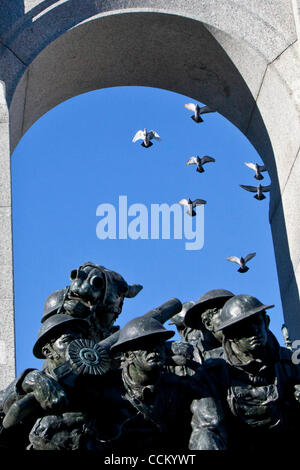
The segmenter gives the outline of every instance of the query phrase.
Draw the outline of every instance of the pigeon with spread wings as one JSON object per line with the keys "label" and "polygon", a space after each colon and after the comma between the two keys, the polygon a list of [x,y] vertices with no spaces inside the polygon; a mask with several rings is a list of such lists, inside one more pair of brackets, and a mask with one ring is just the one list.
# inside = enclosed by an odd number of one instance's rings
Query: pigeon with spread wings
{"label": "pigeon with spread wings", "polygon": [[152,130],[151,130],[148,132],[146,128],[143,130],[139,130],[135,135],[131,141],[135,143],[138,140],[143,140],[142,144],[141,145],[146,148],[150,147],[153,145],[151,141],[153,139],[157,139],[155,140],[161,141],[161,139],[159,135],[156,131]]}
{"label": "pigeon with spread wings", "polygon": [[209,156],[206,156],[206,155],[201,158],[198,156],[194,156],[189,159],[186,163],[187,166],[190,165],[196,164],[197,166],[197,167],[196,171],[202,173],[206,170],[203,169],[203,165],[209,162],[215,162],[215,159]]}
{"label": "pigeon with spread wings", "polygon": [[187,199],[183,199],[178,202],[180,205],[187,206],[188,208],[187,214],[191,216],[195,216],[196,214],[195,210],[193,209],[197,206],[206,204],[206,201],[201,199],[195,199],[193,202],[189,197],[188,201]]}
{"label": "pigeon with spread wings", "polygon": [[264,165],[260,165],[256,163],[255,164],[251,162],[245,162],[245,165],[249,168],[256,172],[255,173],[254,178],[258,179],[256,180],[260,180],[264,179],[264,176],[260,173],[267,171],[266,166]]}
{"label": "pigeon with spread wings", "polygon": [[249,269],[246,265],[247,262],[253,258],[256,254],[257,253],[250,253],[252,254],[248,254],[245,258],[241,257],[239,258],[235,256],[231,256],[226,258],[227,260],[238,264],[240,267],[238,270],[238,272],[243,273],[247,272]]}
{"label": "pigeon with spread wings", "polygon": [[247,191],[257,193],[253,196],[258,200],[262,200],[266,198],[263,194],[263,192],[270,192],[271,186],[272,185],[266,186],[262,186],[260,183],[257,187],[253,186],[244,185],[240,185],[240,187]]}
{"label": "pigeon with spread wings", "polygon": [[204,121],[203,120],[200,115],[208,113],[216,112],[212,109],[207,106],[200,107],[198,104],[190,103],[188,103],[184,105],[186,109],[187,109],[193,112],[194,113],[191,117],[196,123],[200,123]]}

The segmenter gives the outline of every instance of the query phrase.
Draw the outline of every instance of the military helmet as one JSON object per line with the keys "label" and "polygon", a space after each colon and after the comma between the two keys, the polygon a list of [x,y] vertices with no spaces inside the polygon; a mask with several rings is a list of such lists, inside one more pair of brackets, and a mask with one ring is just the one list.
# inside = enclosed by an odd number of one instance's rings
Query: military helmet
{"label": "military helmet", "polygon": [[202,322],[201,315],[203,312],[211,307],[213,308],[217,305],[223,306],[226,301],[234,296],[233,292],[223,289],[214,289],[203,294],[192,307],[188,310],[185,316],[185,324],[189,327],[195,329],[201,329],[205,328]]}
{"label": "military helmet", "polygon": [[125,324],[125,325],[120,331],[118,340],[111,348],[112,352],[120,351],[124,352],[125,351],[139,349],[143,349],[143,342],[145,345],[145,340],[150,338],[154,340],[158,339],[165,340],[171,338],[175,333],[172,331],[165,329],[161,323],[157,320],[151,317],[138,317]]}
{"label": "military helmet", "polygon": [[242,320],[258,313],[262,312],[267,309],[275,307],[272,305],[266,305],[262,303],[256,298],[249,295],[241,294],[233,297],[226,302],[221,312],[220,317],[220,323],[216,331],[222,330]]}
{"label": "military helmet", "polygon": [[66,292],[66,289],[59,289],[50,294],[47,298],[44,305],[44,312],[41,321],[42,323],[48,318],[53,315],[57,313],[59,309],[63,306],[64,301]]}
{"label": "military helmet", "polygon": [[62,334],[65,327],[70,325],[75,326],[81,326],[87,328],[89,327],[89,323],[86,320],[72,317],[66,314],[56,314],[51,316],[45,320],[39,330],[38,334],[38,338],[33,348],[33,352],[34,356],[40,359],[44,358],[42,351],[42,347],[55,335]]}

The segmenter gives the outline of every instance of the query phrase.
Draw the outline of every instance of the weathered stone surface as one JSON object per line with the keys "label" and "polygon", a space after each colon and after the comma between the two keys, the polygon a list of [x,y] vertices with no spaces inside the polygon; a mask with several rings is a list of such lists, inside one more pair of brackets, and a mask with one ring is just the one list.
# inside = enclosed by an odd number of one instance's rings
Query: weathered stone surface
{"label": "weathered stone surface", "polygon": [[299,304],[295,303],[295,299],[298,297],[299,299],[299,292],[298,288],[300,276],[300,272],[299,267],[297,271],[291,278],[284,293],[284,298],[283,309],[285,321],[286,325],[288,325],[289,334],[292,341],[297,340],[299,341],[299,319],[298,315],[299,308]]}
{"label": "weathered stone surface", "polygon": [[[264,58],[250,47],[245,41],[237,41],[231,36],[211,26],[207,26],[207,29],[211,32],[213,36],[219,43],[228,55],[243,78],[246,82],[249,89],[255,100],[257,98],[267,66]],[[246,56],[248,60],[244,60]]]}
{"label": "weathered stone surface", "polygon": [[[48,46],[37,58],[30,67],[24,122],[24,130],[28,129],[38,117],[65,99],[90,90],[109,86],[126,85],[132,84],[164,88],[188,95],[213,106],[244,131],[247,127],[254,104],[253,96],[237,70],[211,34],[197,22],[185,20],[175,16],[139,14],[106,17],[91,23],[87,23],[67,33]],[[259,77],[254,85],[256,93],[259,86]],[[260,72],[262,80],[264,70],[261,66]]]}
{"label": "weathered stone surface", "polygon": [[15,337],[14,322],[13,299],[13,283],[12,260],[11,227],[11,211],[10,207],[0,207],[0,224],[1,228],[0,237],[0,254],[1,262],[0,285],[0,390],[4,388],[15,376]]}
{"label": "weathered stone surface", "polygon": [[15,375],[15,350],[14,327],[13,298],[0,298],[0,317],[1,321],[0,336],[0,389],[2,389],[10,383],[14,379]]}
{"label": "weathered stone surface", "polygon": [[10,163],[9,140],[9,128],[8,123],[0,123],[0,189],[0,206],[11,206],[11,194],[10,171]]}
{"label": "weathered stone surface", "polygon": [[[289,249],[294,269],[295,271],[300,261],[300,214],[297,196],[297,192],[299,193],[300,158],[300,153],[298,151],[298,155],[290,169],[290,173],[287,181],[281,196],[287,234]],[[271,219],[271,224],[276,218],[277,209]]]}
{"label": "weathered stone surface", "polygon": [[[270,136],[274,154],[276,158],[276,164],[280,188],[283,189],[296,156],[300,145],[300,134],[299,130],[300,122],[300,74],[299,65],[300,59],[298,45],[294,44],[287,49],[278,59],[268,66],[258,98],[256,107],[260,110],[262,118]],[[248,130],[249,138],[258,133],[258,128],[254,115]]]}
{"label": "weathered stone surface", "polygon": [[[109,12],[130,12],[135,11],[171,13],[189,18],[195,19],[226,33],[238,41],[244,41],[264,58],[267,63],[271,62],[296,39],[296,32],[293,17],[293,10],[290,0],[265,0],[261,2],[256,1],[251,3],[237,0],[233,1],[223,0],[188,0],[172,0],[167,3],[163,0],[108,0],[100,2],[89,0],[80,3],[76,0],[69,0],[52,3],[31,1],[25,2],[25,15],[16,22],[2,37],[3,43],[11,49],[24,63],[29,64],[45,46],[62,34],[80,23],[100,15],[105,15]],[[9,21],[13,21],[13,19],[18,13],[11,12]],[[20,8],[18,1],[15,8]]]}
{"label": "weathered stone surface", "polygon": [[[6,106],[3,102],[0,96],[0,206],[11,206],[11,197],[10,174],[10,162],[9,139],[9,129],[8,116]],[[0,94],[1,92],[1,82],[0,84]]]}
{"label": "weathered stone surface", "polygon": [[11,256],[9,256],[7,260],[3,260],[3,264],[1,265],[0,280],[0,299],[8,297],[12,299],[13,298],[12,279],[13,272],[12,271],[11,260]]}
{"label": "weathered stone surface", "polygon": [[14,377],[15,371],[15,348],[14,325],[13,302],[13,283],[12,260],[11,216],[11,188],[9,136],[9,118],[5,95],[5,84],[0,81],[0,189],[0,257],[1,261],[0,284],[0,391]]}
{"label": "weathered stone surface", "polygon": [[9,138],[9,116],[5,96],[5,83],[0,81],[0,189],[0,206],[10,206],[11,204],[10,174],[10,161]]}
{"label": "weathered stone surface", "polygon": [[[299,314],[295,313],[300,311],[299,295],[295,279],[295,270],[299,263],[300,251],[300,233],[299,229],[300,213],[297,193],[298,191],[300,170],[299,161],[300,135],[299,131],[300,123],[300,91],[299,50],[297,43],[290,47],[268,67],[257,101],[257,107],[253,115],[247,134],[251,140],[259,135],[259,130],[263,121],[271,141],[272,149],[259,149],[269,170],[272,181],[272,187],[270,209],[270,218],[284,313],[288,325],[291,317],[299,316],[293,320],[293,329],[294,335],[300,337]],[[274,153],[276,166],[272,164],[272,150]]]}
{"label": "weathered stone surface", "polygon": [[300,39],[300,0],[292,0],[292,3],[294,15],[294,19],[297,33],[298,39]]}
{"label": "weathered stone surface", "polygon": [[[288,289],[295,276],[295,272],[293,264],[293,259],[289,250],[289,238],[287,230],[291,227],[286,227],[286,220],[281,201],[272,218],[271,227],[278,274],[284,316],[287,323],[289,326],[289,318],[295,315],[294,324],[295,332],[300,339],[299,317],[297,313],[300,308],[299,295],[295,289],[291,290],[296,294],[292,299],[291,294],[287,296]],[[291,311],[292,304],[293,306]]]}
{"label": "weathered stone surface", "polygon": [[11,212],[11,207],[0,207],[0,223],[1,228],[0,255],[1,259],[6,258],[4,259],[8,259],[9,254],[11,251],[11,223],[10,216],[11,218],[10,210]]}
{"label": "weathered stone surface", "polygon": [[300,158],[299,153],[290,171],[290,174],[280,200],[275,207],[271,217],[271,224],[279,281],[285,321],[292,333],[294,339],[300,338],[300,328],[299,319],[300,303],[298,286],[300,285],[300,273],[299,269],[300,255],[300,246],[299,242],[300,236],[300,217],[299,204],[297,198],[297,193],[299,186],[300,164]]}
{"label": "weathered stone surface", "polygon": [[16,55],[11,52],[8,48],[3,46],[0,41],[0,81],[5,82],[5,92],[9,102],[12,96],[14,90],[16,86],[26,67],[24,63],[22,63]]}
{"label": "weathered stone surface", "polygon": [[0,4],[0,41],[3,40],[3,37],[7,31],[11,30],[12,26],[13,28],[21,17],[22,18],[24,14],[24,0],[15,0],[13,1],[2,1]]}
{"label": "weathered stone surface", "polygon": [[10,123],[9,121],[10,129],[10,153],[12,154],[15,147],[21,138],[24,133],[23,129],[24,119],[24,114],[26,98],[27,84],[27,79],[29,70],[28,68],[21,78],[14,94],[14,98],[11,104],[10,109]]}

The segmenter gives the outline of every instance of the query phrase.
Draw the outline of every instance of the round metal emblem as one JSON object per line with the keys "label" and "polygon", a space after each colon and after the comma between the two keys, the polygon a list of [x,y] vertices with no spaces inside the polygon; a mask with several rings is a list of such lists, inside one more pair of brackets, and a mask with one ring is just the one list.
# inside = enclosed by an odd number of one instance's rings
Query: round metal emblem
{"label": "round metal emblem", "polygon": [[91,340],[85,339],[77,339],[72,341],[68,347],[67,358],[74,369],[78,374],[89,375],[103,375],[109,370],[111,362],[110,358],[107,352],[103,349],[96,343]]}

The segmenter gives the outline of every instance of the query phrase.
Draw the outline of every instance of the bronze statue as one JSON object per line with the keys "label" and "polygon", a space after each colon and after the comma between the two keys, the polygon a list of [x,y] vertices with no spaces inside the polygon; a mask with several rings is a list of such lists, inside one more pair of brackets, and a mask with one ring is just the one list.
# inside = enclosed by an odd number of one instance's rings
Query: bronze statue
{"label": "bronze statue", "polygon": [[223,353],[222,340],[222,332],[216,331],[219,324],[220,313],[226,301],[234,296],[233,292],[223,289],[214,289],[203,294],[198,300],[186,313],[184,321],[185,325],[189,328],[200,332],[199,338],[198,342],[194,345],[194,356],[196,361],[202,364],[207,359],[213,357],[222,357]]}
{"label": "bronze statue", "polygon": [[[250,295],[236,295],[224,289],[215,289],[204,294],[196,301],[183,304],[175,298],[128,322],[121,330],[113,325],[122,309],[124,298],[136,295],[142,287],[137,285],[129,286],[119,274],[92,263],[86,263],[71,273],[71,285],[52,293],[46,300],[41,325],[33,351],[35,357],[44,359],[42,370],[27,369],[4,390],[0,392],[0,449],[61,450],[94,450],[105,453],[113,451],[159,451],[164,452],[196,450],[267,450],[277,446],[295,446],[297,441],[297,427],[300,416],[300,370],[291,360],[292,350],[281,347],[269,329],[269,318],[265,312],[273,305],[265,305]],[[168,341],[174,334],[162,325],[171,318],[181,336],[181,341]]]}
{"label": "bronze statue", "polygon": [[60,289],[55,291],[48,296],[45,302],[44,307],[44,311],[41,320],[42,323],[46,320],[51,316],[60,313],[66,313],[64,309],[64,302],[66,298],[67,290],[67,288],[63,289]]}
{"label": "bronze statue", "polygon": [[33,349],[34,355],[39,358],[46,358],[43,371],[28,369],[23,372],[4,392],[2,405],[5,416],[3,420],[3,426],[5,430],[17,429],[17,433],[25,426],[25,432],[29,434],[28,429],[33,426],[36,419],[41,416],[60,412],[69,408],[69,400],[66,390],[56,379],[55,370],[66,361],[66,351],[69,344],[76,339],[83,337],[87,334],[89,325],[87,321],[83,319],[76,319],[67,315],[54,314],[46,319],[39,330],[38,338]]}
{"label": "bronze statue", "polygon": [[[144,432],[147,437],[142,445],[157,451],[163,451],[175,449],[187,450],[191,430],[190,425],[191,418],[190,405],[194,399],[198,398],[199,388],[194,388],[188,377],[178,377],[177,375],[165,372],[164,367],[166,356],[165,341],[173,336],[174,332],[168,331],[156,320],[150,317],[140,317],[132,320],[126,324],[120,332],[119,340],[111,348],[113,352],[121,352],[122,377],[126,391],[126,398],[144,419],[144,424],[138,423],[144,428],[148,425],[148,433]],[[134,426],[132,430],[124,437],[132,440],[139,427]]]}
{"label": "bronze statue", "polygon": [[297,429],[300,417],[299,394],[300,375],[298,367],[291,362],[291,351],[281,347],[269,329],[269,318],[265,312],[274,305],[264,305],[257,298],[247,295],[237,295],[228,300],[222,309],[219,326],[215,331],[221,331],[223,335],[224,359],[208,359],[200,371],[197,378],[202,388],[203,397],[192,405],[193,416],[192,423],[193,430],[190,441],[190,449],[207,450],[258,450],[271,451],[278,446],[285,449],[294,445],[297,440]]}
{"label": "bronze statue", "polygon": [[[138,434],[146,430],[152,437],[154,424],[149,425],[136,409],[128,400],[124,400],[125,391],[119,366],[119,356],[109,355],[109,347],[119,341],[119,330],[98,343],[90,339],[90,324],[88,320],[74,317],[62,312],[64,308],[65,293],[63,289],[54,293],[46,300],[43,322],[33,349],[34,356],[45,359],[42,371],[27,369],[1,394],[1,418],[0,447],[41,450],[94,450],[107,452],[113,447],[121,449],[124,442],[133,446],[136,441],[130,442],[130,427],[133,422],[134,432]],[[157,318],[164,322],[181,309],[181,303],[176,299],[171,299],[165,304],[146,313],[143,318],[146,323]]]}
{"label": "bronze statue", "polygon": [[[63,303],[58,313],[66,313],[74,317],[88,320],[90,327],[90,338],[97,342],[107,337],[116,331],[119,327],[114,327],[114,322],[118,317],[122,310],[124,298],[131,298],[136,296],[142,288],[141,284],[128,285],[124,278],[119,274],[102,266],[90,262],[86,262],[77,269],[72,270],[70,276],[72,283],[64,290],[60,291],[56,291],[56,301]],[[51,301],[49,309],[49,300],[45,305],[45,311],[43,319],[52,314],[47,311],[51,309]]]}
{"label": "bronze statue", "polygon": [[186,312],[196,303],[192,301],[183,303],[182,310],[171,318],[169,324],[174,324],[181,338],[179,341],[174,341],[166,343],[167,357],[166,366],[168,371],[180,376],[190,375],[194,375],[199,366],[200,360],[197,354],[197,350],[196,346],[198,342],[202,337],[202,331],[186,326],[185,321]]}

